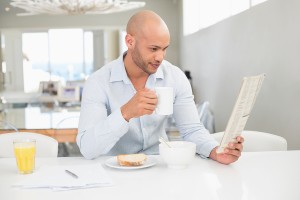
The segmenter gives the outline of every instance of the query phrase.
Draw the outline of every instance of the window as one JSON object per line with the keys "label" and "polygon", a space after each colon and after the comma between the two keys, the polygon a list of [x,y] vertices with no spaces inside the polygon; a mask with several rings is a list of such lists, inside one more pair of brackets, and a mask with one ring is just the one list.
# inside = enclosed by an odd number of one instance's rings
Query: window
{"label": "window", "polygon": [[37,92],[41,81],[59,81],[63,84],[68,81],[84,80],[93,70],[93,33],[89,31],[85,31],[82,29],[51,29],[46,32],[28,33],[23,33],[22,38],[23,54],[24,88],[25,92]]}
{"label": "window", "polygon": [[188,35],[196,32],[201,29],[206,28],[231,16],[235,15],[252,7],[261,3],[265,2],[267,0],[190,0],[188,1],[183,1],[183,34]]}

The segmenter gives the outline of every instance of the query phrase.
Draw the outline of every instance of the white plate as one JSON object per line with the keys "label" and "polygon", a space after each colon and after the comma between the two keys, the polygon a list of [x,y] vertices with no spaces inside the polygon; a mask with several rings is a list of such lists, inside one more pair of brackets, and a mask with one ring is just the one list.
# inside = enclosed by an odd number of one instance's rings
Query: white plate
{"label": "white plate", "polygon": [[148,156],[147,155],[147,159],[146,161],[143,165],[139,166],[120,166],[117,161],[117,157],[113,157],[108,159],[105,161],[105,165],[112,168],[121,169],[139,169],[146,168],[156,165],[156,161],[155,158]]}

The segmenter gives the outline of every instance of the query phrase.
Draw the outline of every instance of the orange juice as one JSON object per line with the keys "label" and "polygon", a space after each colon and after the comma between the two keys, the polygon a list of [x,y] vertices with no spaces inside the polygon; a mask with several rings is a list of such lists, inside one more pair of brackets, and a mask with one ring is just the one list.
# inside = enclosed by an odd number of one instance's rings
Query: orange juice
{"label": "orange juice", "polygon": [[35,152],[36,154],[35,140],[31,140],[28,139],[24,140],[15,140],[14,143],[14,151],[18,168],[18,169],[21,174],[25,174],[32,173],[35,168]]}

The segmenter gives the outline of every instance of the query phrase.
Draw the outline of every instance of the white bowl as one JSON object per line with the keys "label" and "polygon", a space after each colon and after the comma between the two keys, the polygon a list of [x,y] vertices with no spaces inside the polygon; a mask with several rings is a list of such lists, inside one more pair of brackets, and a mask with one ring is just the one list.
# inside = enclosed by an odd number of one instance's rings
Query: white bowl
{"label": "white bowl", "polygon": [[191,163],[195,156],[196,150],[196,144],[191,142],[183,141],[172,141],[167,143],[172,147],[168,147],[165,143],[161,143],[159,146],[159,151],[162,158],[169,168],[177,169],[181,169],[185,168]]}

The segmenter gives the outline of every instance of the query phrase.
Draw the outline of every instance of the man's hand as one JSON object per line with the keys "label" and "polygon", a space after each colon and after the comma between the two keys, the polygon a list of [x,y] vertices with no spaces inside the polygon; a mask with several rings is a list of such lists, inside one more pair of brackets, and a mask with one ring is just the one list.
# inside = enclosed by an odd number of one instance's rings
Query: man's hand
{"label": "man's hand", "polygon": [[136,93],[126,104],[121,107],[121,112],[125,120],[128,121],[132,118],[137,117],[148,114],[152,114],[156,107],[157,101],[158,103],[157,97],[154,91],[153,91],[149,89],[145,88],[136,92]]}
{"label": "man's hand", "polygon": [[242,149],[243,151],[243,146],[244,138],[240,136],[236,137],[237,143],[229,143],[228,147],[224,149],[224,152],[222,153],[217,153],[216,151],[218,147],[214,148],[211,152],[209,157],[214,160],[220,163],[225,164],[229,164],[234,162],[238,160],[241,155]]}

